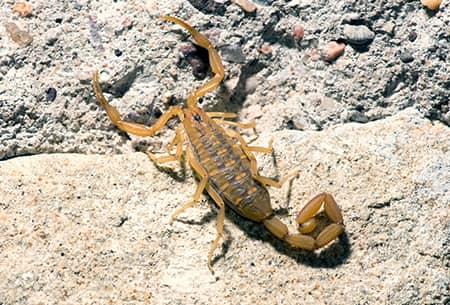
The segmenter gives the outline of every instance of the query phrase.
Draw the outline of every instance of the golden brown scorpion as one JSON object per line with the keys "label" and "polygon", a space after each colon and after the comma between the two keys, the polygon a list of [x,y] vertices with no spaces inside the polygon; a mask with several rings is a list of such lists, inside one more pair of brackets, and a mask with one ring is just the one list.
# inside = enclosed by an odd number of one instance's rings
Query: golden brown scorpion
{"label": "golden brown scorpion", "polygon": [[[188,208],[197,204],[205,190],[219,207],[217,219],[217,234],[208,252],[208,266],[210,270],[213,254],[223,236],[225,209],[226,204],[242,216],[256,222],[261,223],[277,238],[286,242],[289,246],[313,251],[324,246],[338,237],[344,230],[343,219],[340,209],[331,194],[321,193],[309,201],[297,216],[296,221],[299,225],[299,233],[291,233],[286,225],[274,215],[266,185],[280,188],[284,183],[297,174],[297,170],[278,181],[259,175],[256,160],[252,152],[271,153],[273,147],[261,147],[249,146],[238,132],[220,125],[229,125],[245,128],[255,127],[251,124],[242,124],[225,120],[238,116],[234,113],[216,112],[205,112],[197,106],[197,101],[206,94],[216,89],[224,79],[224,68],[218,53],[206,37],[185,22],[174,17],[166,16],[161,18],[179,25],[189,31],[196,43],[208,51],[213,78],[203,86],[194,91],[187,99],[187,107],[173,106],[159,118],[155,124],[150,126],[124,121],[117,109],[109,104],[101,91],[98,72],[93,75],[93,87],[97,99],[114,125],[123,131],[136,136],[152,136],[162,129],[171,118],[178,117],[182,124],[176,130],[176,134],[169,147],[167,156],[158,157],[152,153],[148,153],[151,160],[157,164],[173,161],[181,160],[184,146],[187,161],[199,178],[199,182],[192,200],[177,209],[172,216],[172,220]],[[318,215],[322,208],[330,223],[318,233]],[[170,153],[175,146],[175,153]]]}

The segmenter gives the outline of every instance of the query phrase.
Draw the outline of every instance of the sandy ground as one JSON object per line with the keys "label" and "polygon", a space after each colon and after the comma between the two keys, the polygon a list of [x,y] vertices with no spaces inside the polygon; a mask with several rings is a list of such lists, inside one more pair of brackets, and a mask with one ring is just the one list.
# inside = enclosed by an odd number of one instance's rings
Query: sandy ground
{"label": "sandy ground", "polygon": [[231,211],[226,214],[226,238],[214,261],[214,276],[209,272],[206,262],[207,251],[215,234],[215,210],[213,202],[205,197],[200,207],[187,210],[177,222],[169,225],[169,217],[178,206],[187,201],[193,192],[195,183],[190,173],[184,179],[180,169],[162,171],[149,162],[146,155],[139,153],[109,156],[99,155],[61,154],[14,158],[0,163],[1,191],[1,251],[0,288],[3,304],[101,304],[106,303],[201,304],[446,304],[449,299],[449,229],[450,164],[449,145],[442,147],[442,139],[450,137],[450,131],[446,126],[419,119],[416,111],[406,111],[389,119],[364,125],[354,123],[320,132],[283,131],[272,134],[275,138],[275,157],[259,158],[264,173],[270,176],[286,175],[286,168],[299,167],[301,176],[279,190],[271,190],[272,202],[282,220],[291,224],[303,204],[320,190],[334,194],[343,211],[347,233],[337,242],[316,254],[292,250],[276,240],[259,225],[245,220]]}

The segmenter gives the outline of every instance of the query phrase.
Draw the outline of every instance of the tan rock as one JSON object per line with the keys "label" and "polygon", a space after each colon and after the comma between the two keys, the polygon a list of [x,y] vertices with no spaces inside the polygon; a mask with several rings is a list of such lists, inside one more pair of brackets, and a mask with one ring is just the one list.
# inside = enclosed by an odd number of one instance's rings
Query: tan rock
{"label": "tan rock", "polygon": [[262,134],[255,145],[267,143],[270,136],[274,138],[276,165],[272,156],[257,156],[263,174],[270,176],[284,175],[293,168],[301,168],[300,177],[280,190],[270,189],[273,206],[288,212],[280,215],[284,222],[290,222],[308,199],[319,192],[326,191],[334,195],[343,212],[347,234],[341,241],[315,254],[290,249],[270,236],[260,225],[247,221],[229,210],[225,222],[226,242],[222,252],[217,250],[214,266],[215,276],[211,275],[206,265],[207,252],[215,233],[215,211],[210,209],[214,203],[205,196],[199,207],[188,210],[173,224],[167,223],[174,209],[189,200],[196,188],[189,169],[187,180],[174,180],[179,170],[171,175],[156,168],[144,154],[104,155],[57,154],[20,157],[0,162],[0,293],[5,304],[85,304],[102,303],[169,304],[183,303],[214,304],[274,304],[317,304],[318,300],[332,300],[333,304],[403,304],[412,294],[416,304],[435,303],[448,292],[448,271],[444,264],[448,235],[450,188],[450,142],[450,129],[442,124],[421,119],[416,110],[406,110],[390,118],[366,124],[352,123],[317,132],[282,131],[271,134]]}

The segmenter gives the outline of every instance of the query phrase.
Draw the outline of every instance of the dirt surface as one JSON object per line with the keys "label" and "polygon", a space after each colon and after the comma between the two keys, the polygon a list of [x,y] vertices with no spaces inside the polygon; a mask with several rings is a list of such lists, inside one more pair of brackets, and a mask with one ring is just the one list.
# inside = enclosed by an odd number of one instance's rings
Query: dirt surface
{"label": "dirt surface", "polygon": [[448,269],[450,265],[449,238],[450,162],[449,145],[442,145],[442,138],[450,137],[449,128],[440,123],[432,124],[425,119],[417,119],[418,112],[408,110],[388,119],[363,125],[354,123],[317,132],[283,131],[261,135],[262,142],[274,135],[275,157],[258,158],[264,174],[271,176],[284,175],[293,167],[301,168],[301,175],[280,190],[271,190],[272,203],[281,219],[291,224],[304,203],[320,191],[332,192],[343,211],[347,232],[339,241],[316,253],[292,250],[272,237],[262,226],[245,220],[230,210],[227,214],[225,225],[226,239],[217,252],[214,261],[214,276],[207,269],[207,253],[215,234],[215,210],[213,202],[205,197],[200,207],[188,210],[174,224],[169,224],[170,216],[177,207],[186,202],[194,191],[195,183],[189,170],[185,179],[177,166],[173,173],[156,168],[143,153],[110,156],[70,154],[41,155],[16,158],[0,163],[0,177],[3,182],[0,191],[0,233],[2,237],[0,268],[0,295],[2,304],[96,304],[100,303],[169,304],[447,304],[450,298]]}
{"label": "dirt surface", "polygon": [[[0,304],[144,304],[448,304],[450,300],[450,221],[449,214],[450,192],[450,76],[448,55],[450,50],[450,17],[448,0],[436,11],[427,10],[419,1],[255,1],[257,11],[248,13],[232,1],[206,0],[174,1],[33,1],[24,6],[15,1],[0,1],[0,279]],[[260,170],[268,176],[279,177],[296,167],[301,169],[300,177],[280,190],[271,190],[272,203],[283,220],[291,224],[306,201],[323,190],[333,194],[343,210],[347,233],[340,241],[315,254],[291,250],[257,225],[227,211],[225,243],[216,253],[213,276],[206,266],[207,251],[216,231],[214,202],[204,196],[201,209],[189,209],[179,222],[167,223],[174,209],[189,199],[195,184],[189,169],[185,173],[156,168],[142,152],[146,150],[162,151],[174,134],[175,120],[157,137],[142,139],[129,136],[113,127],[94,97],[90,78],[97,69],[106,97],[130,120],[150,125],[172,105],[182,105],[188,94],[211,78],[204,52],[194,46],[185,30],[157,19],[162,15],[172,15],[186,20],[213,41],[223,59],[226,75],[222,87],[202,99],[201,107],[207,110],[237,112],[240,121],[256,121],[256,137],[251,133],[244,135],[263,146],[274,137],[275,156],[258,156]]]}

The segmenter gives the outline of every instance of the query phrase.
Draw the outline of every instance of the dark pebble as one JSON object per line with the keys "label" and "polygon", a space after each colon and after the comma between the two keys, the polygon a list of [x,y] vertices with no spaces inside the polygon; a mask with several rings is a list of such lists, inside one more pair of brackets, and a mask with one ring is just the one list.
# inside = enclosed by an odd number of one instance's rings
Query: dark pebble
{"label": "dark pebble", "polygon": [[114,52],[115,56],[119,57],[124,53],[119,49],[115,49]]}
{"label": "dark pebble", "polygon": [[412,42],[413,42],[415,41],[417,37],[417,33],[415,32],[410,32],[408,35],[408,40]]}
{"label": "dark pebble", "polygon": [[167,103],[169,106],[173,106],[177,104],[178,102],[176,97],[172,95],[172,96],[169,97],[167,101]]}
{"label": "dark pebble", "polygon": [[180,47],[180,51],[184,60],[186,60],[192,67],[193,76],[200,80],[205,78],[209,69],[209,65],[208,54],[207,50],[197,46],[193,45],[188,45]]}
{"label": "dark pebble", "polygon": [[63,18],[56,18],[55,21],[56,23],[61,24],[63,20]]}
{"label": "dark pebble", "polygon": [[239,46],[235,45],[228,45],[221,48],[223,61],[224,60],[229,62],[238,63],[245,63],[246,59],[246,58],[242,50]]}
{"label": "dark pebble", "polygon": [[400,60],[405,63],[409,63],[413,61],[414,59],[414,58],[410,52],[408,51],[403,51],[400,55]]}
{"label": "dark pebble", "polygon": [[162,117],[160,116],[163,114],[161,110],[162,109],[156,108],[155,108],[153,112],[153,113],[155,117],[156,118]]}
{"label": "dark pebble", "polygon": [[50,102],[54,101],[56,99],[57,93],[56,89],[52,87],[51,87],[46,90],[46,100]]}

